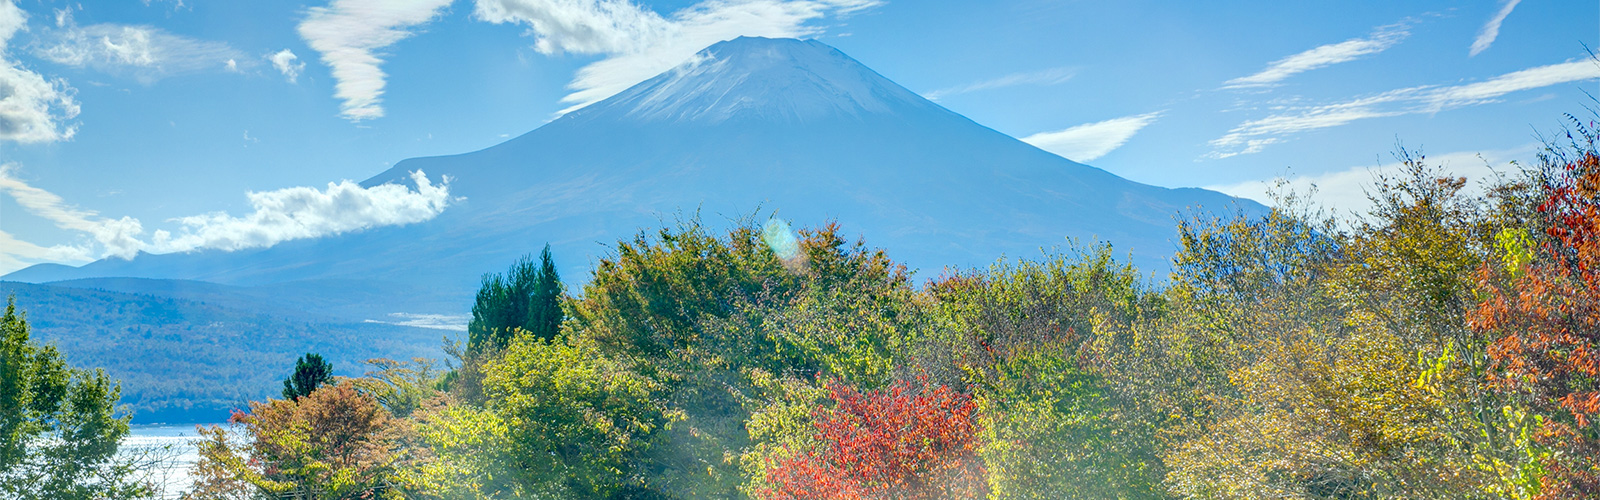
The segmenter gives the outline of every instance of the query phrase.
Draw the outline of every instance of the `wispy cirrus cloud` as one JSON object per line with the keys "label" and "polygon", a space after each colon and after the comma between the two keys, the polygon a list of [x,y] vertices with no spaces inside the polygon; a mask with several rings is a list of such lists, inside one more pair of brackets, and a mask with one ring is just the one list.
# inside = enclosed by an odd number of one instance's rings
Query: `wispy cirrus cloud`
{"label": "wispy cirrus cloud", "polygon": [[[15,175],[15,165],[0,166],[0,192],[9,195],[28,213],[49,221],[58,227],[89,238],[80,244],[45,247],[25,242],[0,246],[0,263],[80,261],[106,257],[131,258],[141,252],[164,253],[214,249],[228,251],[269,247],[285,241],[323,237],[379,227],[404,225],[431,220],[452,203],[447,177],[435,185],[421,170],[411,173],[412,186],[390,183],[366,188],[347,180],[328,184],[327,188],[297,187],[245,194],[252,208],[249,214],[237,217],[220,212],[171,219],[180,227],[176,232],[156,230],[146,239],[144,224],[132,217],[111,218],[71,204],[55,194],[25,182]],[[16,238],[0,233],[5,238]]]}
{"label": "wispy cirrus cloud", "polygon": [[297,31],[310,47],[321,55],[321,61],[328,66],[335,81],[335,96],[342,101],[340,115],[352,122],[382,117],[384,113],[381,103],[387,76],[380,67],[384,62],[382,50],[413,35],[414,29],[435,19],[450,4],[452,0],[334,0],[328,6],[308,8],[306,18],[297,26]]}
{"label": "wispy cirrus cloud", "polygon": [[70,9],[61,9],[56,14],[56,28],[45,32],[33,51],[35,56],[60,64],[93,69],[115,75],[126,75],[147,84],[172,75],[230,69],[238,71],[238,60],[244,60],[243,54],[222,42],[204,40],[173,34],[152,26],[113,24],[109,23],[80,26],[73,20]]}
{"label": "wispy cirrus cloud", "polygon": [[1272,86],[1296,74],[1332,65],[1350,61],[1389,49],[1409,36],[1409,23],[1402,22],[1376,28],[1371,35],[1363,38],[1356,38],[1333,44],[1324,45],[1274,61],[1258,73],[1224,82],[1223,88],[1235,89]]}
{"label": "wispy cirrus cloud", "polygon": [[1152,123],[1161,115],[1160,111],[1080,125],[1057,131],[1034,134],[1020,140],[1073,161],[1086,162],[1099,158],[1120,147],[1133,137],[1138,131]]}
{"label": "wispy cirrus cloud", "polygon": [[[48,220],[59,228],[87,235],[104,250],[105,254],[129,259],[146,246],[137,237],[144,230],[139,220],[124,216],[118,220],[100,216],[96,211],[82,209],[69,204],[53,193],[30,185],[14,175],[15,164],[0,165],[0,191],[9,195],[25,210],[34,215]],[[80,246],[86,253],[89,246]]]}
{"label": "wispy cirrus cloud", "polygon": [[1521,0],[1502,0],[1502,6],[1480,30],[1469,49],[1469,57],[1475,56],[1489,48],[1498,36],[1501,25]]}
{"label": "wispy cirrus cloud", "polygon": [[[187,8],[193,9],[182,0],[156,0],[162,3],[173,3],[172,10],[175,11]],[[152,5],[152,0],[140,0],[147,7]]]}
{"label": "wispy cirrus cloud", "polygon": [[27,68],[10,56],[11,40],[18,32],[27,30],[28,15],[9,0],[0,0],[0,89],[5,89],[0,94],[0,140],[22,143],[41,143],[68,140],[75,134],[76,126],[68,123],[80,113],[80,106],[74,98],[74,90],[62,79],[49,79]]}
{"label": "wispy cirrus cloud", "polygon": [[1451,86],[1423,86],[1399,89],[1337,103],[1286,108],[1283,112],[1259,119],[1243,122],[1221,137],[1210,142],[1214,150],[1209,156],[1214,159],[1259,152],[1268,145],[1281,142],[1293,134],[1339,126],[1366,119],[1438,112],[1468,106],[1497,102],[1500,97],[1511,93],[1578,81],[1600,78],[1600,64],[1592,60],[1578,60],[1526,69],[1501,75],[1481,82]]}
{"label": "wispy cirrus cloud", "polygon": [[1075,74],[1074,68],[1060,67],[1040,71],[1015,73],[992,79],[939,89],[925,93],[924,97],[931,100],[938,100],[942,98],[973,92],[1025,85],[1039,85],[1043,86],[1059,84],[1070,80]]}
{"label": "wispy cirrus cloud", "polygon": [[[606,56],[582,68],[568,86],[571,92],[561,100],[570,106],[561,112],[569,112],[610,96],[685,61],[706,46],[739,36],[802,37],[820,33],[823,28],[809,24],[824,17],[845,15],[880,4],[881,0],[706,0],[664,16],[628,0],[476,0],[473,18],[487,23],[525,25],[534,50],[545,55],[573,54]],[[443,13],[452,0],[334,0],[326,7],[312,7],[297,30],[331,70],[343,118],[356,121],[383,117],[382,97],[386,83],[382,50],[410,36]]]}

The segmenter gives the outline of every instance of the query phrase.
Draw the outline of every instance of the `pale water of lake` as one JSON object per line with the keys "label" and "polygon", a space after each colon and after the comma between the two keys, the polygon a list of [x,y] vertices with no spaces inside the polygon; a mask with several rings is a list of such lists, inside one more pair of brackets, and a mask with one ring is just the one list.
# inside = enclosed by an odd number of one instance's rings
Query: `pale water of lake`
{"label": "pale water of lake", "polygon": [[[189,487],[191,483],[188,471],[198,459],[196,442],[199,438],[195,424],[176,425],[133,426],[129,435],[123,442],[122,449],[124,453],[137,453],[151,449],[160,456],[168,458],[161,466],[145,471],[149,478],[162,488],[163,494],[160,498],[177,498],[180,493]],[[201,424],[209,426],[214,424]]]}

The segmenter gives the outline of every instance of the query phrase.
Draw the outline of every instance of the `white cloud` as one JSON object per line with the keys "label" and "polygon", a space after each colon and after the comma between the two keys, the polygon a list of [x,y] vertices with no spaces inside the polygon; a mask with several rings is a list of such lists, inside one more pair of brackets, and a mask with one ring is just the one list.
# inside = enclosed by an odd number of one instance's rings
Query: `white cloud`
{"label": "white cloud", "polygon": [[1394,116],[1405,114],[1402,110],[1380,110],[1379,105],[1407,99],[1403,95],[1416,93],[1414,89],[1405,89],[1376,96],[1335,104],[1300,108],[1291,113],[1274,115],[1242,123],[1229,131],[1226,135],[1210,142],[1215,149],[1210,156],[1217,159],[1260,152],[1268,145],[1282,142],[1287,135],[1313,130],[1338,126],[1364,119]]}
{"label": "white cloud", "polygon": [[[1372,205],[1366,194],[1380,175],[1395,178],[1404,176],[1406,172],[1404,165],[1398,162],[1374,166],[1353,167],[1314,175],[1285,177],[1286,187],[1298,194],[1313,193],[1312,200],[1340,215],[1353,213],[1364,214]],[[1467,193],[1482,193],[1484,182],[1493,179],[1497,172],[1503,174],[1513,173],[1508,162],[1531,160],[1538,149],[1538,144],[1529,144],[1521,147],[1505,150],[1477,152],[1456,152],[1427,158],[1426,165],[1442,167],[1441,174],[1465,177],[1469,180]],[[1209,186],[1205,188],[1243,198],[1247,198],[1269,205],[1274,202],[1268,194],[1277,179],[1249,181],[1227,185]]]}
{"label": "white cloud", "polygon": [[266,57],[272,63],[273,67],[283,74],[290,83],[296,83],[299,74],[303,71],[305,64],[302,62],[298,62],[298,57],[289,49],[284,49]]}
{"label": "white cloud", "polygon": [[142,238],[144,227],[137,218],[109,219],[95,212],[70,205],[57,195],[30,185],[12,175],[14,165],[0,166],[0,191],[9,195],[29,213],[53,222],[57,227],[87,236],[93,241],[78,245],[46,247],[25,243],[0,245],[0,267],[26,261],[73,261],[109,257],[131,258],[140,252],[163,253],[213,249],[230,251],[271,246],[284,241],[322,237],[384,226],[406,225],[433,219],[449,205],[448,177],[434,185],[421,170],[412,173],[411,179],[416,188],[392,183],[365,188],[349,180],[329,184],[325,191],[303,186],[246,194],[253,211],[241,218],[218,212],[173,219],[182,228],[176,233],[156,229],[148,240]]}
{"label": "white cloud", "polygon": [[0,51],[5,50],[10,38],[20,31],[26,31],[27,15],[10,0],[0,0]]}
{"label": "white cloud", "polygon": [[246,194],[254,211],[241,218],[218,212],[176,219],[184,228],[181,234],[174,236],[164,231],[156,231],[152,246],[159,252],[218,249],[230,251],[271,246],[284,241],[320,237],[384,226],[403,225],[430,220],[444,210],[450,202],[447,178],[437,185],[432,184],[422,171],[411,173],[416,190],[401,184],[387,184],[366,188],[348,180],[329,184],[324,191],[309,187],[296,187]]}
{"label": "white cloud", "polygon": [[97,212],[74,207],[55,194],[30,185],[11,174],[16,167],[12,164],[0,166],[0,191],[9,195],[29,213],[48,220],[60,228],[88,235],[105,250],[105,254],[129,259],[146,246],[137,237],[143,230],[139,220],[124,216],[118,220],[101,217]]}
{"label": "white cloud", "polygon": [[1161,113],[1157,112],[1119,118],[1076,126],[1058,131],[1037,133],[1020,140],[1073,161],[1086,162],[1099,158],[1121,146],[1140,130],[1157,119]]}
{"label": "white cloud", "polygon": [[48,263],[83,264],[93,260],[91,250],[82,246],[60,245],[45,247],[21,240],[0,229],[0,276],[39,263]]}
{"label": "white cloud", "polygon": [[927,99],[936,100],[945,97],[979,91],[1023,85],[1053,85],[1065,82],[1073,77],[1075,72],[1070,68],[1053,68],[1046,70],[1012,74],[989,80],[935,90],[924,94]]}
{"label": "white cloud", "polygon": [[55,10],[55,23],[57,27],[61,27],[63,28],[73,23],[72,12],[72,7],[70,7]]}
{"label": "white cloud", "polygon": [[1409,35],[1409,26],[1404,23],[1378,27],[1369,37],[1351,39],[1340,43],[1324,45],[1296,54],[1284,58],[1269,64],[1267,68],[1255,74],[1231,80],[1224,83],[1224,88],[1242,88],[1270,86],[1299,73],[1353,60],[1369,55],[1381,52],[1397,44]]}
{"label": "white cloud", "polygon": [[[182,0],[160,0],[164,2],[169,1],[174,4],[173,7],[173,11],[181,10],[187,7],[186,3]],[[141,0],[144,5],[148,7],[152,4],[151,0]]]}
{"label": "white cloud", "polygon": [[0,0],[0,89],[5,89],[0,94],[0,139],[23,143],[38,143],[68,140],[75,134],[76,126],[64,123],[78,115],[80,108],[73,96],[74,90],[61,79],[48,80],[38,73],[29,70],[11,58],[8,51],[10,40],[16,33],[27,30],[27,15],[10,0]]}
{"label": "white cloud", "polygon": [[1424,112],[1432,112],[1456,107],[1493,102],[1499,97],[1510,93],[1577,81],[1600,78],[1600,61],[1585,59],[1575,61],[1531,68],[1506,74],[1481,82],[1435,89],[1425,92],[1424,100],[1427,104]]}
{"label": "white cloud", "polygon": [[1475,56],[1489,48],[1498,36],[1500,28],[1503,22],[1521,0],[1503,0],[1502,7],[1480,30],[1469,50],[1469,57]]}
{"label": "white cloud", "polygon": [[566,52],[585,54],[628,52],[642,49],[644,44],[665,36],[672,28],[671,23],[654,12],[633,4],[627,0],[478,0],[474,14],[480,20],[495,23],[523,24],[528,26],[527,35],[535,39],[534,48],[542,54],[555,54]]}
{"label": "white cloud", "polygon": [[34,55],[60,64],[91,68],[115,75],[127,75],[147,84],[168,76],[214,70],[219,67],[237,71],[238,61],[244,56],[226,43],[196,39],[173,34],[151,26],[112,24],[98,24],[78,27],[68,15],[57,15],[61,29],[51,30],[44,38],[45,42],[35,48]]}
{"label": "white cloud", "polygon": [[1285,136],[1307,131],[1339,126],[1364,119],[1428,113],[1494,102],[1506,94],[1600,77],[1600,63],[1590,60],[1579,60],[1531,68],[1498,76],[1481,82],[1452,86],[1428,86],[1405,88],[1334,104],[1286,108],[1286,112],[1242,123],[1223,136],[1209,143],[1216,149],[1209,155],[1215,159],[1258,152],[1266,145],[1281,142]]}
{"label": "white cloud", "polygon": [[[569,112],[610,96],[685,61],[710,44],[742,36],[801,37],[819,33],[821,28],[806,24],[822,17],[844,15],[880,4],[881,0],[706,0],[664,16],[627,0],[477,0],[473,17],[484,22],[524,25],[535,50],[543,54],[599,54],[607,57],[581,68],[569,87],[573,92],[563,98]],[[329,6],[310,8],[298,32],[332,70],[343,117],[355,121],[383,117],[381,99],[386,83],[381,50],[413,34],[414,29],[436,19],[452,0],[334,0]]]}
{"label": "white cloud", "polygon": [[807,23],[826,17],[844,15],[880,4],[879,0],[707,0],[664,17],[625,0],[479,0],[475,15],[486,22],[526,24],[529,36],[535,37],[534,49],[546,54],[569,52],[587,54],[603,54],[609,57],[583,67],[568,87],[573,91],[562,100],[571,105],[561,113],[573,111],[610,96],[686,61],[701,49],[718,42],[742,36],[803,37],[821,33],[821,28]]}
{"label": "white cloud", "polygon": [[380,100],[386,84],[386,75],[380,67],[383,62],[382,50],[412,35],[412,29],[429,22],[442,13],[452,0],[335,0],[326,7],[312,7],[298,27],[298,32],[311,48],[320,54],[322,62],[328,66],[335,81],[335,96],[342,101],[341,116],[352,121],[380,118],[384,113]]}

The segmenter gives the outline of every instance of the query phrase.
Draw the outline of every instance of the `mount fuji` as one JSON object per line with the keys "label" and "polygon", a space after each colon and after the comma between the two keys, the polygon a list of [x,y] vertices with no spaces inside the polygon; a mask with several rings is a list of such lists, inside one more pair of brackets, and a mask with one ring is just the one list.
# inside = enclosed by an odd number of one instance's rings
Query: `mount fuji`
{"label": "mount fuji", "polygon": [[1261,211],[1258,204],[1198,188],[1170,189],[1136,183],[1050,153],[983,126],[917,95],[822,42],[744,37],[712,45],[678,67],[499,145],[467,154],[407,159],[362,184],[411,183],[411,171],[447,177],[454,202],[434,220],[236,252],[212,251],[106,259],[78,267],[39,265],[4,276],[5,280],[174,296],[204,287],[193,280],[240,290],[274,290],[257,296],[326,296],[328,300],[304,300],[295,307],[355,320],[381,318],[392,313],[464,314],[480,278],[549,243],[568,281],[583,281],[594,258],[617,240],[698,212],[708,222],[766,211],[805,227],[837,219],[842,228],[928,277],[947,266],[983,266],[1002,255],[1033,256],[1042,247],[1062,246],[1066,238],[1109,242],[1144,270],[1164,270],[1174,249],[1175,218],[1181,211]]}

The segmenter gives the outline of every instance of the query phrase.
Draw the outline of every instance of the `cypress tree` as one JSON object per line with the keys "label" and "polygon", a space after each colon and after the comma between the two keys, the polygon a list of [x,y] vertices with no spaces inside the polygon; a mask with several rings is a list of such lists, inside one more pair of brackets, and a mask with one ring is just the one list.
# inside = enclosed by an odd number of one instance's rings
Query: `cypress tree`
{"label": "cypress tree", "polygon": [[553,261],[548,243],[541,252],[539,273],[533,290],[527,324],[524,329],[534,336],[544,340],[552,339],[557,335],[564,316],[561,306],[561,299],[563,295],[563,286]]}
{"label": "cypress tree", "polygon": [[554,338],[564,317],[560,304],[563,288],[549,246],[542,250],[538,264],[529,256],[522,257],[503,274],[484,274],[472,311],[473,316],[468,328],[468,351],[475,354],[502,350],[520,329],[542,339]]}

